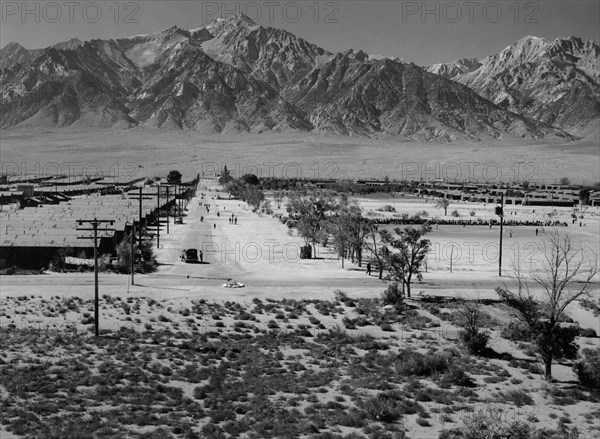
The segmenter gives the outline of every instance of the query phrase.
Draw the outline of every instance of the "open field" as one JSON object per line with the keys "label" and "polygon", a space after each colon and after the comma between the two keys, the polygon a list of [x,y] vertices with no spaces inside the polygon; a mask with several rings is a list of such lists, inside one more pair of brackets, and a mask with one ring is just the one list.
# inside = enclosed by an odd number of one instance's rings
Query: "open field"
{"label": "open field", "polygon": [[294,133],[260,135],[202,136],[192,132],[165,132],[139,128],[128,130],[80,131],[72,130],[23,132],[19,131],[5,131],[0,134],[2,145],[2,172],[55,174],[57,168],[67,175],[85,171],[93,173],[98,169],[106,174],[133,177],[140,175],[162,175],[175,168],[180,169],[186,177],[192,177],[203,170],[209,173],[218,172],[223,164],[227,164],[234,175],[248,172],[267,176],[317,178],[371,178],[389,176],[390,179],[431,180],[440,178],[449,180],[490,182],[499,181],[538,181],[555,184],[561,177],[569,177],[573,184],[593,184],[599,180],[600,146],[597,140],[585,140],[566,143],[548,143],[521,141],[509,141],[441,144],[431,143],[404,143],[386,139],[374,140],[363,138],[307,136]]}
{"label": "open field", "polygon": [[[0,302],[2,423],[0,437],[85,438],[92,430],[103,437],[134,438],[263,438],[278,437],[329,438],[434,438],[476,418],[498,413],[504,422],[521,421],[531,429],[578,430],[583,439],[598,436],[597,422],[600,396],[580,387],[569,362],[554,364],[555,383],[547,385],[528,341],[506,338],[512,319],[507,308],[495,301],[494,288],[509,279],[498,277],[495,255],[481,253],[481,249],[498,241],[498,227],[441,225],[430,234],[433,247],[424,281],[413,286],[414,296],[402,314],[383,308],[378,298],[387,284],[346,260],[345,269],[329,248],[319,248],[319,260],[299,260],[298,249],[304,242],[273,216],[252,212],[243,202],[228,199],[214,182],[201,182],[181,225],[172,225],[168,236],[163,225],[156,273],[136,276],[135,285],[129,285],[129,276],[100,273],[101,339],[93,339],[93,276],[89,273],[53,273],[37,276],[3,276]],[[485,326],[491,331],[490,352],[479,357],[468,354],[457,339],[456,306],[464,299],[494,299],[484,304]],[[540,269],[543,236],[530,227],[515,227],[504,243],[506,261],[529,262],[529,269]],[[366,214],[383,215],[379,208],[392,203],[398,212],[428,211],[432,217],[444,215],[427,200],[367,197],[359,200]],[[558,229],[593,251],[598,251],[598,211],[585,211],[586,228],[573,225]],[[575,304],[567,314],[582,327],[600,332],[597,308]],[[570,209],[517,207],[515,218],[528,217],[570,219]],[[478,217],[489,218],[491,205],[457,203],[448,210],[457,209],[463,218],[473,209]],[[185,264],[178,259],[180,249],[192,247],[203,251],[204,264]],[[600,338],[577,337],[581,348],[598,347]],[[231,277],[246,284],[244,289],[226,289],[220,285]],[[450,272],[447,248],[461,249]],[[448,302],[430,303],[427,298],[445,296]],[[231,214],[238,218],[238,225],[228,224]]]}
{"label": "open field", "polygon": [[[414,302],[401,316],[381,309],[375,301],[337,294],[337,300],[254,300],[250,302],[165,299],[105,295],[101,302],[103,318],[111,322],[100,339],[91,337],[89,319],[93,306],[91,301],[64,297],[32,296],[3,299],[4,317],[42,317],[59,323],[77,319],[73,325],[59,325],[60,331],[44,326],[3,326],[0,389],[2,393],[2,437],[84,438],[92,431],[105,437],[132,438],[281,438],[436,438],[442,430],[450,430],[471,419],[494,413],[505,423],[520,421],[532,429],[569,429],[576,427],[582,438],[596,437],[599,397],[574,385],[574,375],[568,365],[555,365],[556,384],[545,384],[538,363],[530,356],[526,342],[511,342],[500,337],[501,328],[506,322],[506,309],[486,305],[493,337],[490,344],[495,354],[478,358],[468,355],[456,340],[453,304],[437,305]],[[598,347],[598,338],[578,338],[581,347]]]}

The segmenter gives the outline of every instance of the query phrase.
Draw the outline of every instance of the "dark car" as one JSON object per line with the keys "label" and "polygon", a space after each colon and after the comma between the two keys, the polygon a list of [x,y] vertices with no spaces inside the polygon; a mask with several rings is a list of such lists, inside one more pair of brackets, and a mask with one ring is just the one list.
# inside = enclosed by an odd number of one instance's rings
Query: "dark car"
{"label": "dark car", "polygon": [[180,259],[184,262],[188,263],[192,263],[199,262],[197,249],[185,249],[181,251],[180,255]]}

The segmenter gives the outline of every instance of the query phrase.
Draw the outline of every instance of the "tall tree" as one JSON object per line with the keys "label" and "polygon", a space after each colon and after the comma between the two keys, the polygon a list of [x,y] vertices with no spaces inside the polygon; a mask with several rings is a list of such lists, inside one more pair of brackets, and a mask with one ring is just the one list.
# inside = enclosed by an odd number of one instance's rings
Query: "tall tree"
{"label": "tall tree", "polygon": [[222,168],[221,174],[218,180],[218,182],[222,185],[224,185],[234,180],[234,179],[231,175],[229,170],[228,170],[227,166],[224,166],[223,170]]}
{"label": "tall tree", "polygon": [[435,207],[438,208],[440,208],[444,210],[444,214],[446,217],[447,213],[447,210],[450,204],[450,200],[444,197],[445,198],[437,198],[435,203]]}
{"label": "tall tree", "polygon": [[167,182],[170,184],[181,184],[182,179],[182,175],[180,171],[176,170],[171,170],[168,174],[167,178]]}
{"label": "tall tree", "polygon": [[249,204],[252,208],[254,213],[259,209],[261,204],[264,200],[265,196],[262,190],[259,189],[255,186],[249,185],[242,191],[242,196],[245,202]]}
{"label": "tall tree", "polygon": [[386,278],[401,282],[403,290],[406,292],[407,297],[411,297],[411,283],[415,278],[420,281],[422,280],[421,266],[430,248],[430,241],[424,236],[431,231],[431,226],[427,223],[419,228],[407,227],[403,229],[399,228],[394,229],[396,236],[394,236],[386,230],[380,232],[382,242],[386,247],[387,251],[382,252],[385,267],[388,271],[388,277]]}
{"label": "tall tree", "polygon": [[366,249],[371,252],[372,256],[376,261],[379,274],[379,279],[383,279],[383,273],[385,265],[384,256],[384,246],[378,245],[379,237],[378,230],[378,226],[374,221],[370,221],[368,226],[367,233],[364,244]]}
{"label": "tall tree", "polygon": [[312,244],[314,249],[324,238],[327,232],[326,227],[327,216],[335,209],[339,201],[332,192],[319,190],[304,194],[296,192],[290,196],[286,209],[290,216],[297,221],[296,225],[298,232],[305,240],[307,244]]}
{"label": "tall tree", "polygon": [[[598,272],[598,255],[585,253],[583,249],[573,244],[569,236],[553,231],[548,234],[543,246],[543,267],[541,271],[525,276],[517,265],[512,276],[515,291],[511,291],[507,286],[497,288],[496,291],[500,298],[515,311],[516,317],[526,324],[539,354],[545,365],[545,376],[547,380],[552,380],[552,364],[554,359],[575,357],[578,349],[574,341],[577,333],[575,328],[560,324],[564,320],[566,308],[575,301],[589,295],[592,289],[592,283]],[[531,291],[530,284],[536,286],[542,293],[536,294]]]}
{"label": "tall tree", "polygon": [[277,209],[281,208],[281,204],[284,198],[284,192],[280,190],[278,190],[274,192],[274,200],[277,204]]}
{"label": "tall tree", "polygon": [[587,187],[585,187],[580,189],[579,194],[579,198],[581,202],[581,204],[586,205],[590,203],[591,188]]}

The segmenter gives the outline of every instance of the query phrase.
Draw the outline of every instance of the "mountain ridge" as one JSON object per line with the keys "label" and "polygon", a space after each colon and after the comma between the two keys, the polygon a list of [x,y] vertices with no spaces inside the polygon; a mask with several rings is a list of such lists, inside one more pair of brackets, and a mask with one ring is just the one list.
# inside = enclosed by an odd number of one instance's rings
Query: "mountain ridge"
{"label": "mountain ridge", "polygon": [[[552,125],[556,118],[537,119],[537,112],[526,113],[518,106],[507,106],[482,84],[473,79],[484,64],[490,69],[490,60],[460,59],[448,66],[440,64],[423,68],[393,57],[370,56],[362,51],[349,50],[334,54],[287,31],[258,25],[244,15],[220,19],[200,28],[185,30],[174,26],[161,32],[118,39],[81,41],[74,39],[47,48],[29,51],[15,42],[0,49],[2,100],[0,104],[0,128],[42,125],[65,127],[89,124],[100,127],[146,125],[169,129],[183,129],[214,133],[300,130],[308,133],[371,136],[393,136],[403,139],[451,142],[461,138],[480,139],[513,136],[536,139],[548,136],[571,137],[565,131]],[[555,52],[580,50],[582,41],[565,39],[564,46],[554,47]],[[580,69],[591,69],[591,79],[596,63],[592,59]],[[535,61],[535,49],[524,57]]]}

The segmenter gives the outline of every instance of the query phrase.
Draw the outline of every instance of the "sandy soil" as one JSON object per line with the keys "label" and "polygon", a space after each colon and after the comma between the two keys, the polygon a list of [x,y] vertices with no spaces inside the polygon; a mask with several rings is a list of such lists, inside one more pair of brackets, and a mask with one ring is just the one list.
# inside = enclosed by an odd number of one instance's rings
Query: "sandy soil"
{"label": "sandy soil", "polygon": [[126,178],[151,174],[162,175],[173,169],[180,169],[186,178],[191,178],[199,172],[216,173],[226,164],[235,176],[250,173],[265,176],[317,178],[369,178],[389,176],[390,179],[429,180],[440,178],[449,180],[490,182],[497,181],[522,181],[555,183],[562,177],[569,177],[574,184],[592,184],[600,180],[598,172],[600,147],[597,142],[589,141],[558,143],[524,141],[494,141],[445,144],[400,142],[389,139],[374,140],[363,138],[314,136],[294,133],[255,135],[202,136],[192,132],[154,130],[137,128],[129,130],[113,130],[86,131],[68,130],[23,132],[10,130],[1,132],[3,172],[54,174],[57,168],[63,173],[80,175],[83,168],[89,174],[94,174],[96,169],[112,176],[117,175]]}

